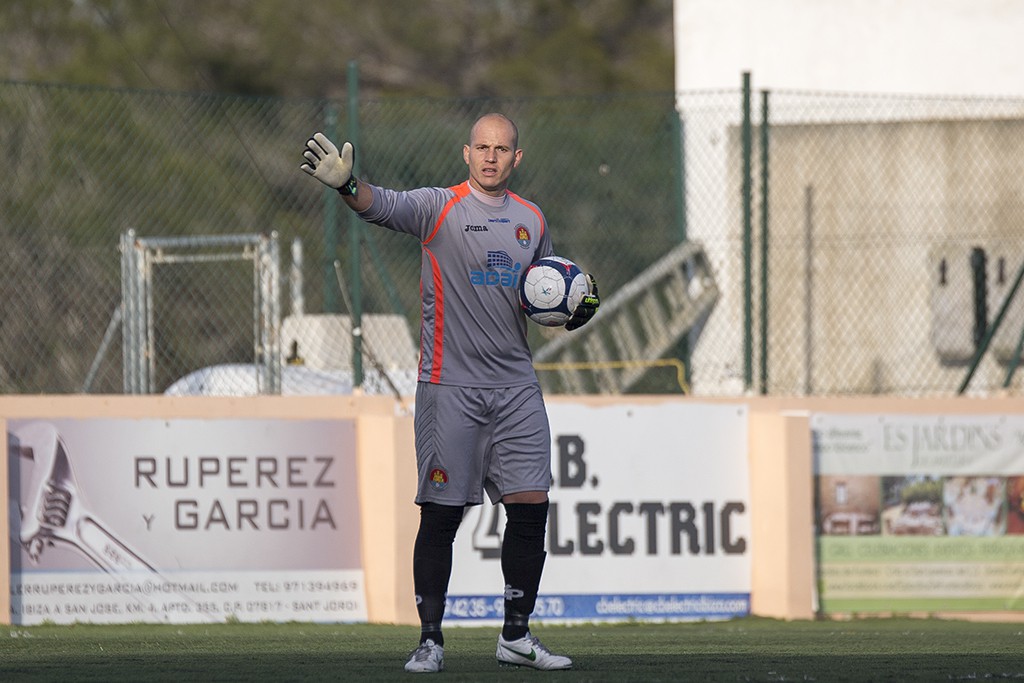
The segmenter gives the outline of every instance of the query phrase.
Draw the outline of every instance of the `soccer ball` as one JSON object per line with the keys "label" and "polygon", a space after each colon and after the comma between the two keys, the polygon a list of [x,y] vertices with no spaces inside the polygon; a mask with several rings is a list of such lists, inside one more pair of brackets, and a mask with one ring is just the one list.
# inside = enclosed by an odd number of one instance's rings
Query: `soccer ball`
{"label": "soccer ball", "polygon": [[522,276],[519,290],[521,304],[527,316],[536,323],[550,327],[563,326],[570,318],[576,307],[589,292],[589,287],[586,276],[576,264],[567,259],[555,256],[550,256],[538,260],[530,265]]}

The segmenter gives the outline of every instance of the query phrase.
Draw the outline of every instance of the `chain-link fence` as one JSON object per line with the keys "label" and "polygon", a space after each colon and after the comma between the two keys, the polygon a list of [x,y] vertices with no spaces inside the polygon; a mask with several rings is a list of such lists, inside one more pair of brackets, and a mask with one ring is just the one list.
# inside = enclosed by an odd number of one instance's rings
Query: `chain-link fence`
{"label": "chain-link fence", "polygon": [[987,391],[1022,387],[1021,380],[1011,374],[1013,352],[1024,328],[1024,291],[1014,298],[993,337],[993,325],[1024,262],[1024,143],[1024,101],[878,97],[779,92],[769,97],[767,224],[767,332],[753,353],[767,358],[765,376],[753,382],[772,394],[952,394],[960,390]]}
{"label": "chain-link fence", "polygon": [[683,93],[677,98],[685,133],[683,137],[687,236],[704,244],[721,290],[717,306],[692,346],[692,384],[697,393],[726,396],[749,391],[775,395],[879,394],[912,396],[1020,390],[1022,382],[1015,370],[1024,329],[1024,290],[1011,299],[1014,282],[1024,273],[1024,185],[1019,132],[1024,124],[1024,100],[947,98],[791,92]]}
{"label": "chain-link fence", "polygon": [[[688,239],[700,243],[714,279],[716,294],[659,355],[683,361],[694,394],[727,396],[758,389],[773,394],[955,394],[1015,280],[1024,240],[1016,226],[1024,208],[1017,131],[1024,122],[1024,102],[771,93],[763,146],[759,102],[755,100],[751,128],[744,127],[741,91],[612,97],[501,99],[376,99],[357,102],[358,122],[346,115],[351,105],[334,101],[177,94],[3,83],[0,87],[0,139],[6,164],[0,227],[4,267],[0,269],[0,393],[118,393],[138,390],[132,372],[147,367],[145,391],[178,393],[347,392],[362,374],[364,390],[405,393],[412,387],[419,322],[419,246],[414,239],[355,222],[336,196],[298,170],[304,141],[317,129],[341,140],[355,134],[361,178],[398,189],[459,183],[467,176],[460,152],[473,121],[485,111],[501,110],[518,122],[525,155],[512,187],[545,209],[557,250],[597,275],[606,302]],[[260,235],[280,245],[272,276],[278,284],[277,313],[261,305],[262,277],[243,248],[231,259],[207,249],[218,237]],[[972,379],[971,390],[998,390],[1011,366],[1024,314],[1011,306]],[[625,391],[680,391],[675,367],[652,358],[627,358],[612,345],[603,360],[653,363]],[[192,250],[176,259],[159,250],[143,261],[127,259],[122,241],[129,230],[151,245],[188,238]],[[130,306],[132,281],[152,284],[144,306]],[[530,326],[535,350],[558,341],[558,334]],[[266,375],[268,353],[280,356],[280,378]],[[362,337],[352,337],[351,311],[362,317]],[[614,312],[592,323],[614,327]],[[150,267],[134,280],[125,269]],[[628,300],[608,310],[630,310]]]}

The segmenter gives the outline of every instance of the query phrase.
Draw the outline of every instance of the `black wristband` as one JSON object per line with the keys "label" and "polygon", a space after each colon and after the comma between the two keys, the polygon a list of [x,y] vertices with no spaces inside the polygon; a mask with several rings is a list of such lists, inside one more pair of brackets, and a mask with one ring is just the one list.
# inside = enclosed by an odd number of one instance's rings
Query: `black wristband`
{"label": "black wristband", "polygon": [[358,186],[358,180],[353,174],[347,182],[338,189],[338,191],[341,195],[348,196],[352,196],[356,195]]}

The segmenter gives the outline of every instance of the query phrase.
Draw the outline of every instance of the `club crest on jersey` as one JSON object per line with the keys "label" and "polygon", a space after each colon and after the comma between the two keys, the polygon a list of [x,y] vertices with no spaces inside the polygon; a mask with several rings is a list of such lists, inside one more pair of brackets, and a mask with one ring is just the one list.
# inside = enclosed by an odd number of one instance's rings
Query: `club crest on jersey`
{"label": "club crest on jersey", "polygon": [[509,254],[503,250],[487,251],[486,270],[470,270],[470,283],[477,286],[517,287],[519,274],[522,267],[521,264],[515,262]]}
{"label": "club crest on jersey", "polygon": [[520,246],[525,249],[530,247],[531,242],[531,236],[529,230],[523,224],[517,224],[515,228],[515,237]]}
{"label": "club crest on jersey", "polygon": [[435,468],[430,472],[429,479],[429,483],[432,489],[440,491],[443,490],[447,487],[449,480],[448,474],[442,468]]}

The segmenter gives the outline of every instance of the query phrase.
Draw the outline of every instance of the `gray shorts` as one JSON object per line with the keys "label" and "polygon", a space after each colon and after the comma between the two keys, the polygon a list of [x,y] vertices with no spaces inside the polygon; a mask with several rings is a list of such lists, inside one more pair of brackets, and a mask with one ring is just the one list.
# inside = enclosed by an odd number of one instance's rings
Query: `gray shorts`
{"label": "gray shorts", "polygon": [[496,504],[504,495],[527,491],[549,491],[551,484],[551,447],[550,428],[540,387],[536,384],[506,388],[470,388],[420,382],[417,386],[414,424],[418,474],[417,504],[430,502],[447,505],[482,504],[485,489],[491,502]]}

